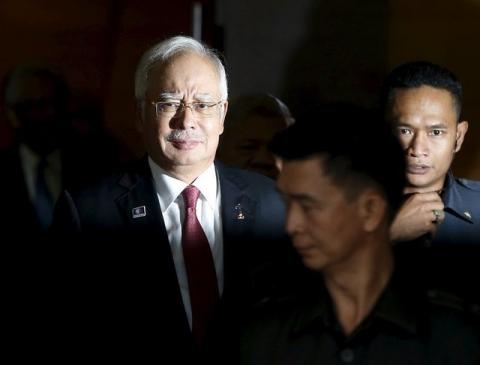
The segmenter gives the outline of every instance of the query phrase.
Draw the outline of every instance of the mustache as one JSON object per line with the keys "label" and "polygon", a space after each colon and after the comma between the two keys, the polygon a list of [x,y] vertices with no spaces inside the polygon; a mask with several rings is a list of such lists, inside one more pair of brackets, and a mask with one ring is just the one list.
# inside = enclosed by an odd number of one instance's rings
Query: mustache
{"label": "mustache", "polygon": [[192,130],[174,130],[168,134],[166,138],[167,142],[179,142],[191,140],[200,141],[204,141],[204,136],[201,132]]}

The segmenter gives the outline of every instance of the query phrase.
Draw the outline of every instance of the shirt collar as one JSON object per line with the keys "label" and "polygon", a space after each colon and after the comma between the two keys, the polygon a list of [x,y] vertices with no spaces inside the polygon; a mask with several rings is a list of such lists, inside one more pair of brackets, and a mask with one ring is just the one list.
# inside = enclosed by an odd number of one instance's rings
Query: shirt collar
{"label": "shirt collar", "polygon": [[317,273],[311,273],[311,277],[309,279],[309,286],[313,286],[317,292],[317,295],[312,295],[310,291],[306,296],[301,299],[301,303],[296,312],[292,330],[293,335],[298,334],[312,327],[320,325],[320,326],[329,327],[337,323],[334,317],[333,308],[329,295],[322,278],[321,274]]}
{"label": "shirt collar", "polygon": [[[36,168],[42,157],[29,147],[23,143],[19,147],[19,151],[22,161],[25,161],[32,169]],[[56,149],[44,157],[47,163],[47,167],[48,165],[52,170],[57,172],[61,170],[61,154],[59,149]]]}
{"label": "shirt collar", "polygon": [[[352,335],[361,332],[364,326],[368,326],[373,323],[386,322],[398,328],[414,334],[419,331],[419,326],[424,315],[423,301],[419,300],[423,296],[413,288],[408,286],[406,282],[401,280],[399,273],[395,272],[374,308],[372,312],[354,332]],[[295,335],[304,331],[311,327],[320,325],[327,327],[335,326],[337,322],[328,292],[324,284],[322,282],[320,292],[314,300],[308,300],[304,302],[301,308],[296,314],[292,333]]]}
{"label": "shirt collar", "polygon": [[414,285],[409,284],[406,280],[402,280],[398,272],[395,272],[376,305],[372,314],[372,319],[387,322],[406,331],[414,334],[418,332],[420,323],[419,320],[424,317],[422,314],[424,302],[419,299],[423,296],[418,292],[418,288]]}
{"label": "shirt collar", "polygon": [[[169,175],[167,171],[163,169],[148,156],[148,161],[155,183],[156,190],[158,194],[162,212],[163,214],[178,197],[187,186],[188,184]],[[216,204],[217,188],[217,178],[214,164],[212,163],[204,172],[197,177],[195,181],[191,184],[199,189],[202,196],[210,207],[214,209]]]}

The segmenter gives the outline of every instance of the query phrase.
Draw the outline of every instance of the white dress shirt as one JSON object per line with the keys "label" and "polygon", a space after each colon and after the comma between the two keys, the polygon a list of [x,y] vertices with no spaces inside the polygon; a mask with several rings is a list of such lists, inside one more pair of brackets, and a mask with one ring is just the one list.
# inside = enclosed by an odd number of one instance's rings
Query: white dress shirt
{"label": "white dress shirt", "polygon": [[[171,176],[161,168],[149,157],[149,165],[154,179],[156,191],[164,221],[175,266],[176,273],[185,309],[190,326],[192,326],[192,313],[188,285],[188,280],[183,256],[182,243],[182,226],[185,214],[185,207],[183,198],[181,194],[188,184]],[[221,199],[220,186],[213,162],[192,184],[199,189],[200,193],[196,207],[196,214],[210,245],[216,272],[219,291],[223,293],[223,240],[221,214]]]}

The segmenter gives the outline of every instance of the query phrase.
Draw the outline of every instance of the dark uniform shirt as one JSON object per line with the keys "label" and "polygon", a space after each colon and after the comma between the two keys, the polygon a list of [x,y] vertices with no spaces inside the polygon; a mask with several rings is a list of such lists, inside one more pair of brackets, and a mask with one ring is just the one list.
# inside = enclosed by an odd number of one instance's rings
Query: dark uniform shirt
{"label": "dark uniform shirt", "polygon": [[442,199],[444,203],[445,219],[439,226],[437,231],[433,238],[432,245],[476,245],[480,246],[480,181],[476,181],[464,179],[456,178],[450,172],[446,178],[442,195]]}
{"label": "dark uniform shirt", "polygon": [[396,245],[397,256],[402,257],[406,264],[416,267],[421,275],[429,279],[429,286],[452,292],[469,301],[480,303],[480,287],[477,282],[480,275],[480,181],[475,181],[456,178],[449,172],[446,178],[443,191],[441,195],[444,203],[445,219],[438,227],[435,235],[425,235],[409,242],[402,242]]}
{"label": "dark uniform shirt", "polygon": [[320,293],[315,296],[298,297],[282,301],[273,301],[257,314],[243,334],[241,344],[241,365],[301,365],[308,364],[331,365],[335,364],[404,365],[436,364],[449,365],[469,365],[480,364],[480,329],[478,319],[478,308],[468,308],[457,298],[442,292],[423,290],[421,285],[412,278],[405,280],[397,271],[371,313],[351,335],[345,336],[336,320],[328,294],[321,280],[315,291]]}

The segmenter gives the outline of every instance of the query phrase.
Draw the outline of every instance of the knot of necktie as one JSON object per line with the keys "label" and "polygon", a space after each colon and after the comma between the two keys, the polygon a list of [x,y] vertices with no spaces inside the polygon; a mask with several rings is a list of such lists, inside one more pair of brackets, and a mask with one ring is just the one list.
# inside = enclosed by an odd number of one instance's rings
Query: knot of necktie
{"label": "knot of necktie", "polygon": [[195,186],[191,185],[189,185],[182,191],[182,195],[184,199],[186,206],[187,210],[191,208],[196,209],[196,205],[200,192]]}

